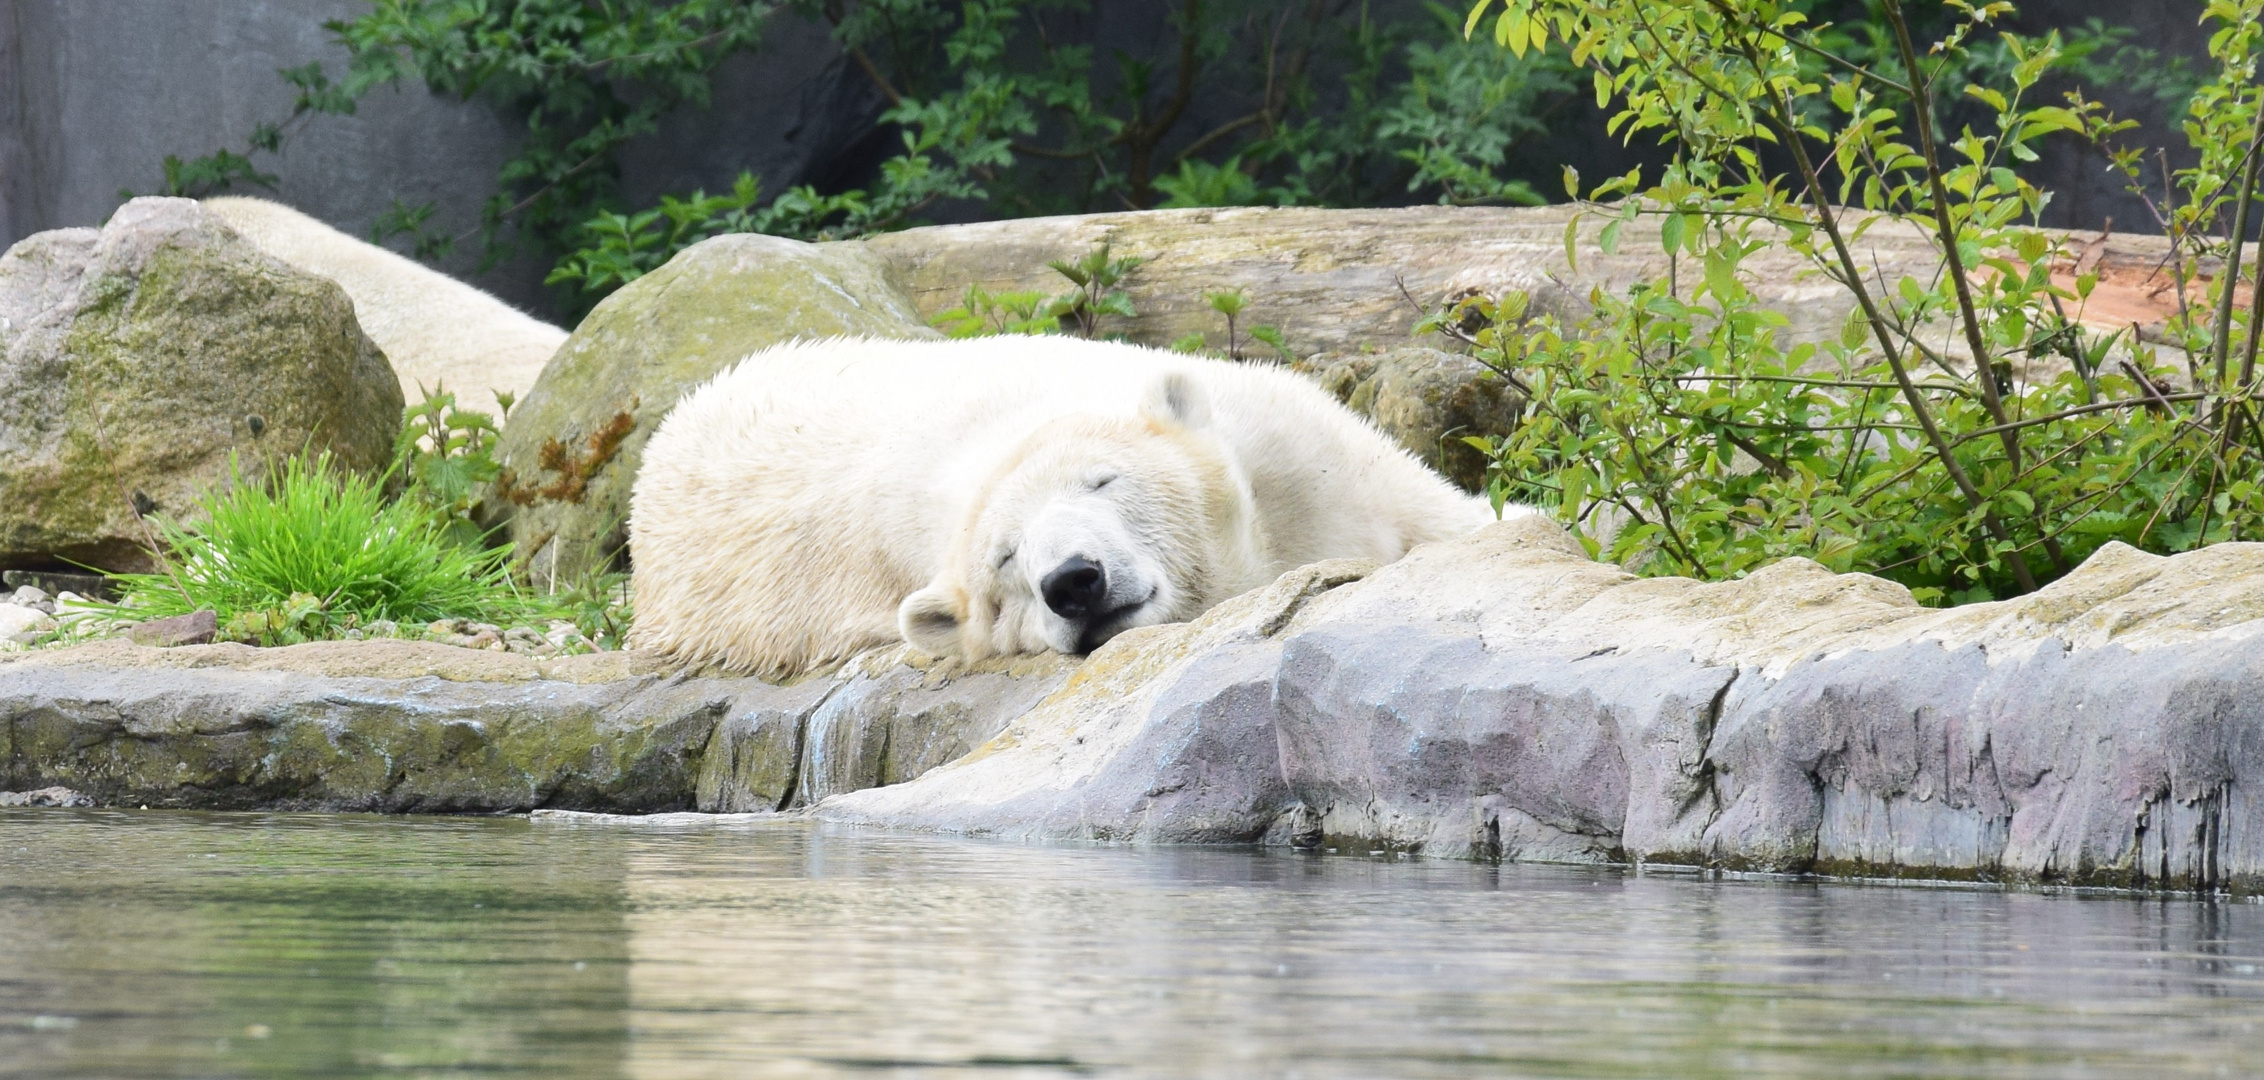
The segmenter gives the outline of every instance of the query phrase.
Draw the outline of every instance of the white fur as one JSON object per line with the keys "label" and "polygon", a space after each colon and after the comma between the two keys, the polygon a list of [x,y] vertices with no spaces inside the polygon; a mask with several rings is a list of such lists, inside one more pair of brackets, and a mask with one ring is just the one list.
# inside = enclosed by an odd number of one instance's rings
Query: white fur
{"label": "white fur", "polygon": [[[904,635],[928,652],[984,655],[1085,649],[1130,626],[1185,619],[1299,565],[1338,556],[1393,561],[1415,544],[1462,534],[1494,519],[1486,502],[1459,492],[1304,378],[1276,368],[1233,364],[1127,345],[1054,337],[1007,336],[948,342],[839,339],[788,344],[757,353],[687,396],[663,421],[645,450],[630,517],[637,645],[769,676],[795,676]],[[1076,557],[1104,567],[1105,587],[1085,621],[1063,619],[1040,594],[1048,575]]]}
{"label": "white fur", "polygon": [[358,323],[384,353],[398,376],[407,402],[421,401],[425,391],[444,386],[464,408],[493,410],[498,390],[523,399],[546,363],[568,336],[566,331],[528,316],[485,292],[379,246],[360,241],[294,209],[262,199],[230,196],[207,199],[203,206],[266,253],[293,267],[336,280],[354,303]]}

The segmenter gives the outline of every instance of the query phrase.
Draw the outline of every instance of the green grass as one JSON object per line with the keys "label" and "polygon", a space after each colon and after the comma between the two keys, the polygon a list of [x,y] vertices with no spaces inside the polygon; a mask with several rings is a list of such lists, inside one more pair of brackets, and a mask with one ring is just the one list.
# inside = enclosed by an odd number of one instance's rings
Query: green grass
{"label": "green grass", "polygon": [[152,520],[161,547],[171,555],[158,573],[115,575],[123,599],[110,611],[120,620],[154,619],[209,609],[217,613],[224,638],[270,645],[327,637],[382,620],[411,625],[451,617],[506,623],[539,615],[537,600],[518,589],[507,572],[508,548],[483,549],[453,541],[435,515],[414,500],[387,501],[380,481],[339,468],[326,456],[287,458],[270,469],[266,484],[247,478],[232,458],[230,483],[198,500],[205,519],[194,527],[166,519]]}

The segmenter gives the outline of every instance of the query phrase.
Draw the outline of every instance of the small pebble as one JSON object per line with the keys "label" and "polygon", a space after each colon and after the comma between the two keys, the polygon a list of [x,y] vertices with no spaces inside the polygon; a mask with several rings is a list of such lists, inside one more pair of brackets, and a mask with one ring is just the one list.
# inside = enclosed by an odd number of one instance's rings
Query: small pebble
{"label": "small pebble", "polygon": [[43,622],[51,622],[46,613],[30,606],[7,603],[0,605],[0,636],[12,636],[34,630]]}
{"label": "small pebble", "polygon": [[366,629],[367,636],[374,638],[393,638],[400,636],[400,629],[397,623],[391,620],[378,620],[370,624]]}
{"label": "small pebble", "polygon": [[37,587],[26,585],[18,588],[11,597],[9,602],[22,606],[31,607],[42,603],[52,601],[50,595]]}

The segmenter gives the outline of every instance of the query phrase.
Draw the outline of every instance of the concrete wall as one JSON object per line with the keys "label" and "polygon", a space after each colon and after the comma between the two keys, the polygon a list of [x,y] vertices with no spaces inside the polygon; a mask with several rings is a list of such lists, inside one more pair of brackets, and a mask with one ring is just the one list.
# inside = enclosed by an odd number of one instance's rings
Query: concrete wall
{"label": "concrete wall", "polygon": [[[189,160],[224,147],[240,153],[255,126],[289,116],[293,91],[275,71],[323,59],[334,77],[344,69],[344,50],[329,43],[321,22],[366,12],[367,0],[0,0],[0,246],[45,229],[102,223],[119,202],[119,190],[158,191],[167,153]],[[260,169],[280,176],[276,192],[242,191],[276,198],[359,235],[396,200],[441,205],[434,223],[460,234],[477,226],[479,209],[519,136],[518,120],[483,102],[466,102],[409,84],[373,92],[353,117],[313,116],[292,137],[280,158],[257,155]],[[697,186],[724,187],[741,168],[757,171],[773,191],[798,183],[868,131],[877,109],[870,89],[846,69],[823,28],[780,19],[763,55],[738,58],[719,73],[713,110],[686,110],[622,157],[624,191],[634,202]],[[443,265],[533,312],[556,317],[541,282],[548,261],[526,258],[475,275],[478,244],[474,241]]]}

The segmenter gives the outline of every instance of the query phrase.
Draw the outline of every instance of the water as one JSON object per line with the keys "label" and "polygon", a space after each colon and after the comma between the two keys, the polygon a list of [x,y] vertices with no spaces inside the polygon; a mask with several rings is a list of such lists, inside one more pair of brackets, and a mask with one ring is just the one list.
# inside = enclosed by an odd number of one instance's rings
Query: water
{"label": "water", "polygon": [[2264,904],[1979,890],[1709,880],[1614,871],[1218,851],[1038,847],[820,829],[800,822],[673,830],[468,819],[0,809],[0,1074],[31,1076],[1011,1076],[1416,1077],[1437,1076],[2264,1076]]}

